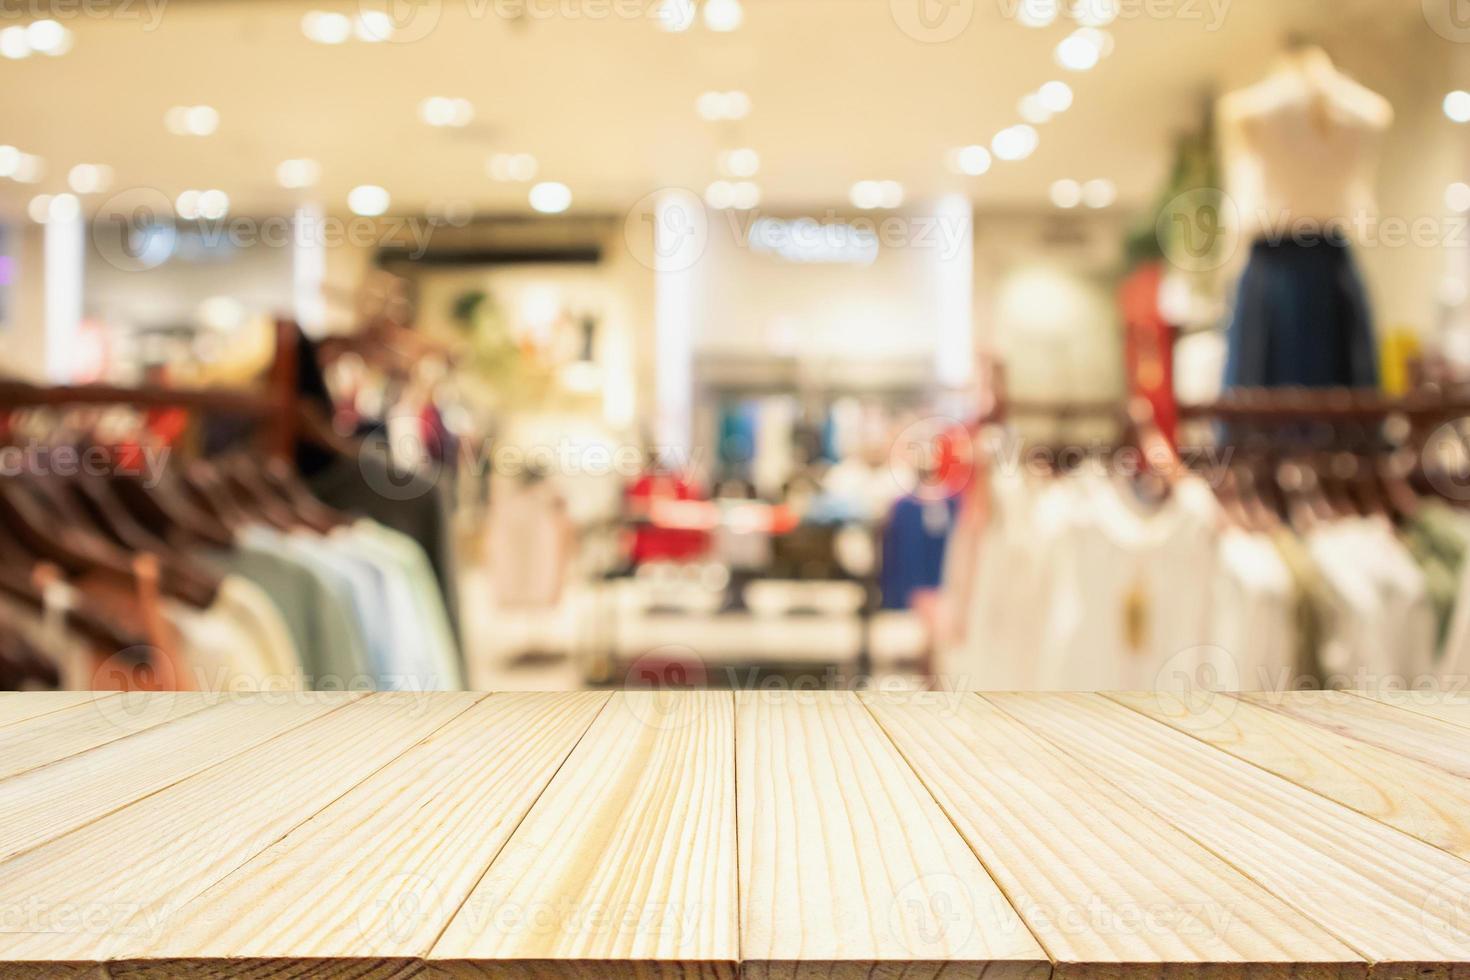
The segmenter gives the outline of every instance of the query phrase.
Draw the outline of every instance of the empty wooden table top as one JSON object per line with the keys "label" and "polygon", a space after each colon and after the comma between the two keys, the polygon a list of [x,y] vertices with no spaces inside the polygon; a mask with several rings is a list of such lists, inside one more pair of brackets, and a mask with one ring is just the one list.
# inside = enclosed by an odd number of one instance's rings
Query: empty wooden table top
{"label": "empty wooden table top", "polygon": [[755,691],[516,694],[0,695],[0,978],[658,978],[1166,978],[1470,977],[1470,699],[1416,693],[1275,695],[836,693]]}

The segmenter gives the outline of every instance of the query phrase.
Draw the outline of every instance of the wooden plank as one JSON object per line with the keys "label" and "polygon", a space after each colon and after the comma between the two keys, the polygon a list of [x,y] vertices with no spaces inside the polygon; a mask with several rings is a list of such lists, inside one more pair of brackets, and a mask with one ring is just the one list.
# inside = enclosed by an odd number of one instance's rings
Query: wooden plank
{"label": "wooden plank", "polygon": [[1461,976],[1470,962],[1470,932],[1465,929],[1463,910],[1470,906],[1470,863],[1226,754],[1099,695],[984,695],[987,699],[1209,849],[1373,962],[1375,976]]}
{"label": "wooden plank", "polygon": [[258,969],[262,976],[320,976],[323,962],[376,975],[403,970],[426,954],[606,702],[607,693],[493,695],[457,717],[183,907],[153,944],[133,951],[129,962],[111,964],[114,977],[165,978],[212,971]]}
{"label": "wooden plank", "polygon": [[1246,700],[1205,694],[1139,694],[1108,694],[1117,701],[1234,756],[1454,854],[1470,860],[1470,782],[1431,765],[1336,734],[1330,730]]}
{"label": "wooden plank", "polygon": [[197,693],[130,693],[80,701],[69,706],[34,717],[25,722],[0,729],[0,780],[144,731],[209,707],[209,695]]}
{"label": "wooden plank", "polygon": [[295,693],[288,695],[260,694],[230,695],[207,709],[0,781],[0,861],[69,832],[141,798],[176,783],[355,699],[359,694]]}
{"label": "wooden plank", "polygon": [[739,777],[741,926],[745,978],[779,977],[854,980],[870,977],[1048,977],[1051,962],[976,857],[857,697],[843,692],[744,692],[739,696],[737,735]]}
{"label": "wooden plank", "polygon": [[84,704],[98,699],[117,696],[115,692],[0,692],[0,728],[21,722],[80,704]]}
{"label": "wooden plank", "polygon": [[1242,695],[1245,700],[1294,716],[1339,734],[1433,766],[1470,779],[1470,736],[1458,726],[1407,710],[1339,691],[1309,691],[1305,692],[1265,692]]}
{"label": "wooden plank", "polygon": [[435,945],[430,957],[434,968],[454,977],[735,977],[739,955],[737,921],[733,696],[723,692],[622,692],[614,695]]}
{"label": "wooden plank", "polygon": [[130,950],[148,946],[170,927],[174,912],[347,791],[478,701],[483,696],[403,694],[371,694],[278,736],[241,755],[0,864],[0,910],[9,916],[10,927],[0,932],[0,961],[44,964],[50,961],[96,962],[125,957]]}
{"label": "wooden plank", "polygon": [[1374,691],[1354,691],[1349,693],[1374,700],[1465,728],[1470,728],[1470,695],[1459,693],[1437,692],[1418,690],[1378,690]]}
{"label": "wooden plank", "polygon": [[1054,980],[1104,976],[1118,980],[1144,980],[1198,968],[1214,980],[1267,977],[1338,978],[1367,975],[1365,959],[1163,820],[1138,806],[1123,792],[1062,753],[991,704],[973,695],[926,694],[864,696],[864,701],[1056,963]]}

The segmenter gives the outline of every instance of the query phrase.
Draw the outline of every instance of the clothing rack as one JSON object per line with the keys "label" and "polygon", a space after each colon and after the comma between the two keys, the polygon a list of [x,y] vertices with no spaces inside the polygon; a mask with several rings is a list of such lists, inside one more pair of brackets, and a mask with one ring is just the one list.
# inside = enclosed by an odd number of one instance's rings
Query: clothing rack
{"label": "clothing rack", "polygon": [[279,318],[276,322],[276,353],[267,375],[267,383],[263,391],[173,388],[161,386],[127,387],[100,384],[49,386],[0,379],[0,410],[35,407],[61,407],[125,405],[141,408],[176,408],[264,421],[263,447],[272,457],[287,458],[294,450],[298,427],[298,330],[294,321]]}

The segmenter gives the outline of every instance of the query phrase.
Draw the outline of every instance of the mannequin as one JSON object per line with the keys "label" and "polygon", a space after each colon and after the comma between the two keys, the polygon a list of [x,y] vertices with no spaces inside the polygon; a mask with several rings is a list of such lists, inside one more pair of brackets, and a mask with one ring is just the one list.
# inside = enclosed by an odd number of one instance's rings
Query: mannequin
{"label": "mannequin", "polygon": [[1394,120],[1389,102],[1341,73],[1322,49],[1295,39],[1272,75],[1260,83],[1223,97],[1217,107],[1229,191],[1236,208],[1242,235],[1255,239],[1241,284],[1231,331],[1227,384],[1234,386],[1292,385],[1374,387],[1377,383],[1377,360],[1368,305],[1349,247],[1352,231],[1371,219],[1376,207],[1374,189],[1381,141]]}

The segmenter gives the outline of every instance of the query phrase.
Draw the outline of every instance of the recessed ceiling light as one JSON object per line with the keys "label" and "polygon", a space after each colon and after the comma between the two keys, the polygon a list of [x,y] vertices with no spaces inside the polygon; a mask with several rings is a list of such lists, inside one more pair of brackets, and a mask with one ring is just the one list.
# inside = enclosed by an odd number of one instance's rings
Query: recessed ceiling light
{"label": "recessed ceiling light", "polygon": [[1447,94],[1443,101],[1443,112],[1451,120],[1457,123],[1463,123],[1470,122],[1470,92],[1462,90],[1456,90]]}
{"label": "recessed ceiling light", "polygon": [[538,163],[536,157],[529,153],[496,153],[487,160],[487,173],[493,180],[505,182],[528,182],[534,179],[538,170]]}
{"label": "recessed ceiling light", "polygon": [[89,194],[103,192],[112,184],[112,171],[109,166],[97,164],[78,164],[69,170],[68,183],[72,190],[79,194]]}
{"label": "recessed ceiling light", "polygon": [[991,149],[997,158],[1007,161],[1017,161],[1029,157],[1039,145],[1039,137],[1036,130],[1028,124],[1019,124],[1007,128],[996,134],[991,143]]}
{"label": "recessed ceiling light", "polygon": [[219,113],[207,104],[193,106],[175,106],[169,109],[165,116],[165,126],[174,135],[208,136],[216,131],[219,121]]}
{"label": "recessed ceiling light", "polygon": [[532,208],[540,213],[557,214],[566,211],[572,203],[572,192],[566,185],[558,182],[543,182],[533,186],[529,194],[529,202]]}
{"label": "recessed ceiling light", "polygon": [[316,43],[331,45],[343,44],[353,35],[353,22],[345,15],[340,13],[314,10],[304,14],[301,23],[302,31],[308,39]]}
{"label": "recessed ceiling light", "polygon": [[25,27],[14,25],[0,31],[0,56],[14,60],[18,60],[28,57],[32,52]]}
{"label": "recessed ceiling light", "polygon": [[706,27],[715,32],[728,32],[736,30],[742,25],[744,13],[740,0],[704,0],[703,17]]}
{"label": "recessed ceiling light", "polygon": [[1057,19],[1062,0],[1022,0],[1016,7],[1015,17],[1018,22],[1028,27],[1039,28],[1047,27]]}
{"label": "recessed ceiling light", "polygon": [[721,168],[727,175],[742,178],[748,178],[759,172],[760,166],[760,156],[753,148],[738,148],[722,154],[720,164]]}
{"label": "recessed ceiling light", "polygon": [[9,177],[13,176],[20,163],[22,154],[16,147],[9,145],[0,145],[0,177]]}
{"label": "recessed ceiling light", "polygon": [[352,189],[348,195],[348,206],[353,213],[365,217],[377,217],[387,212],[391,202],[389,192],[381,186],[373,185],[361,185]]}
{"label": "recessed ceiling light", "polygon": [[282,161],[276,169],[277,182],[285,189],[298,189],[314,186],[320,177],[320,166],[315,160],[304,158],[295,158]]}
{"label": "recessed ceiling light", "polygon": [[1043,84],[1036,94],[1045,107],[1053,113],[1060,113],[1066,111],[1073,104],[1074,96],[1071,87],[1064,82],[1054,80]]}
{"label": "recessed ceiling light", "polygon": [[750,181],[741,181],[734,184],[733,191],[733,207],[740,210],[750,210],[755,208],[760,204],[761,193],[758,185]]}
{"label": "recessed ceiling light", "polygon": [[739,90],[727,92],[706,91],[698,98],[696,106],[701,117],[709,121],[730,120],[737,120],[745,118],[750,113],[751,103],[747,94]]}
{"label": "recessed ceiling light", "polygon": [[1090,40],[1078,32],[1074,32],[1059,43],[1055,50],[1055,59],[1060,66],[1072,71],[1085,71],[1095,67],[1100,58],[1099,48]]}
{"label": "recessed ceiling light", "polygon": [[1027,123],[1036,124],[1043,124],[1051,119],[1052,112],[1042,101],[1039,94],[1034,93],[1023,96],[1018,105],[1018,113]]}
{"label": "recessed ceiling light", "polygon": [[41,179],[44,173],[44,160],[37,155],[21,152],[11,175],[12,179],[21,183],[36,183]]}
{"label": "recessed ceiling light", "polygon": [[861,181],[854,185],[851,191],[851,200],[854,206],[865,210],[898,208],[904,201],[904,188],[898,181]]}
{"label": "recessed ceiling light", "polygon": [[52,195],[42,194],[31,199],[27,206],[27,214],[34,222],[44,224],[49,218]]}
{"label": "recessed ceiling light", "polygon": [[1448,186],[1445,193],[1445,204],[1451,211],[1462,212],[1470,211],[1470,185],[1463,182],[1455,182]]}
{"label": "recessed ceiling light", "polygon": [[357,16],[354,22],[354,35],[358,40],[369,43],[376,43],[391,40],[394,32],[394,21],[387,12],[379,10],[362,10]]}
{"label": "recessed ceiling light", "polygon": [[976,145],[969,145],[953,151],[952,160],[952,167],[956,172],[969,176],[980,176],[987,172],[992,166],[992,155],[984,146]]}
{"label": "recessed ceiling light", "polygon": [[33,21],[25,30],[27,43],[30,50],[52,56],[60,56],[70,49],[72,41],[72,33],[58,21],[49,18]]}
{"label": "recessed ceiling light", "polygon": [[696,10],[694,0],[662,0],[655,11],[655,21],[662,30],[674,33],[681,33],[689,30],[695,20]]}
{"label": "recessed ceiling light", "polygon": [[467,99],[436,96],[423,100],[419,106],[419,115],[422,121],[433,127],[464,127],[472,121],[474,114],[473,106]]}
{"label": "recessed ceiling light", "polygon": [[1115,186],[1109,179],[1094,179],[1089,181],[1082,187],[1082,200],[1090,208],[1099,209],[1111,206],[1117,200],[1117,191]]}
{"label": "recessed ceiling light", "polygon": [[1077,207],[1082,202],[1082,188],[1076,180],[1068,179],[1063,179],[1052,183],[1050,190],[1050,197],[1054,205],[1059,208],[1070,209]]}
{"label": "recessed ceiling light", "polygon": [[720,180],[709,185],[704,195],[706,203],[712,208],[719,210],[729,209],[734,206],[735,194],[734,186],[731,182]]}

